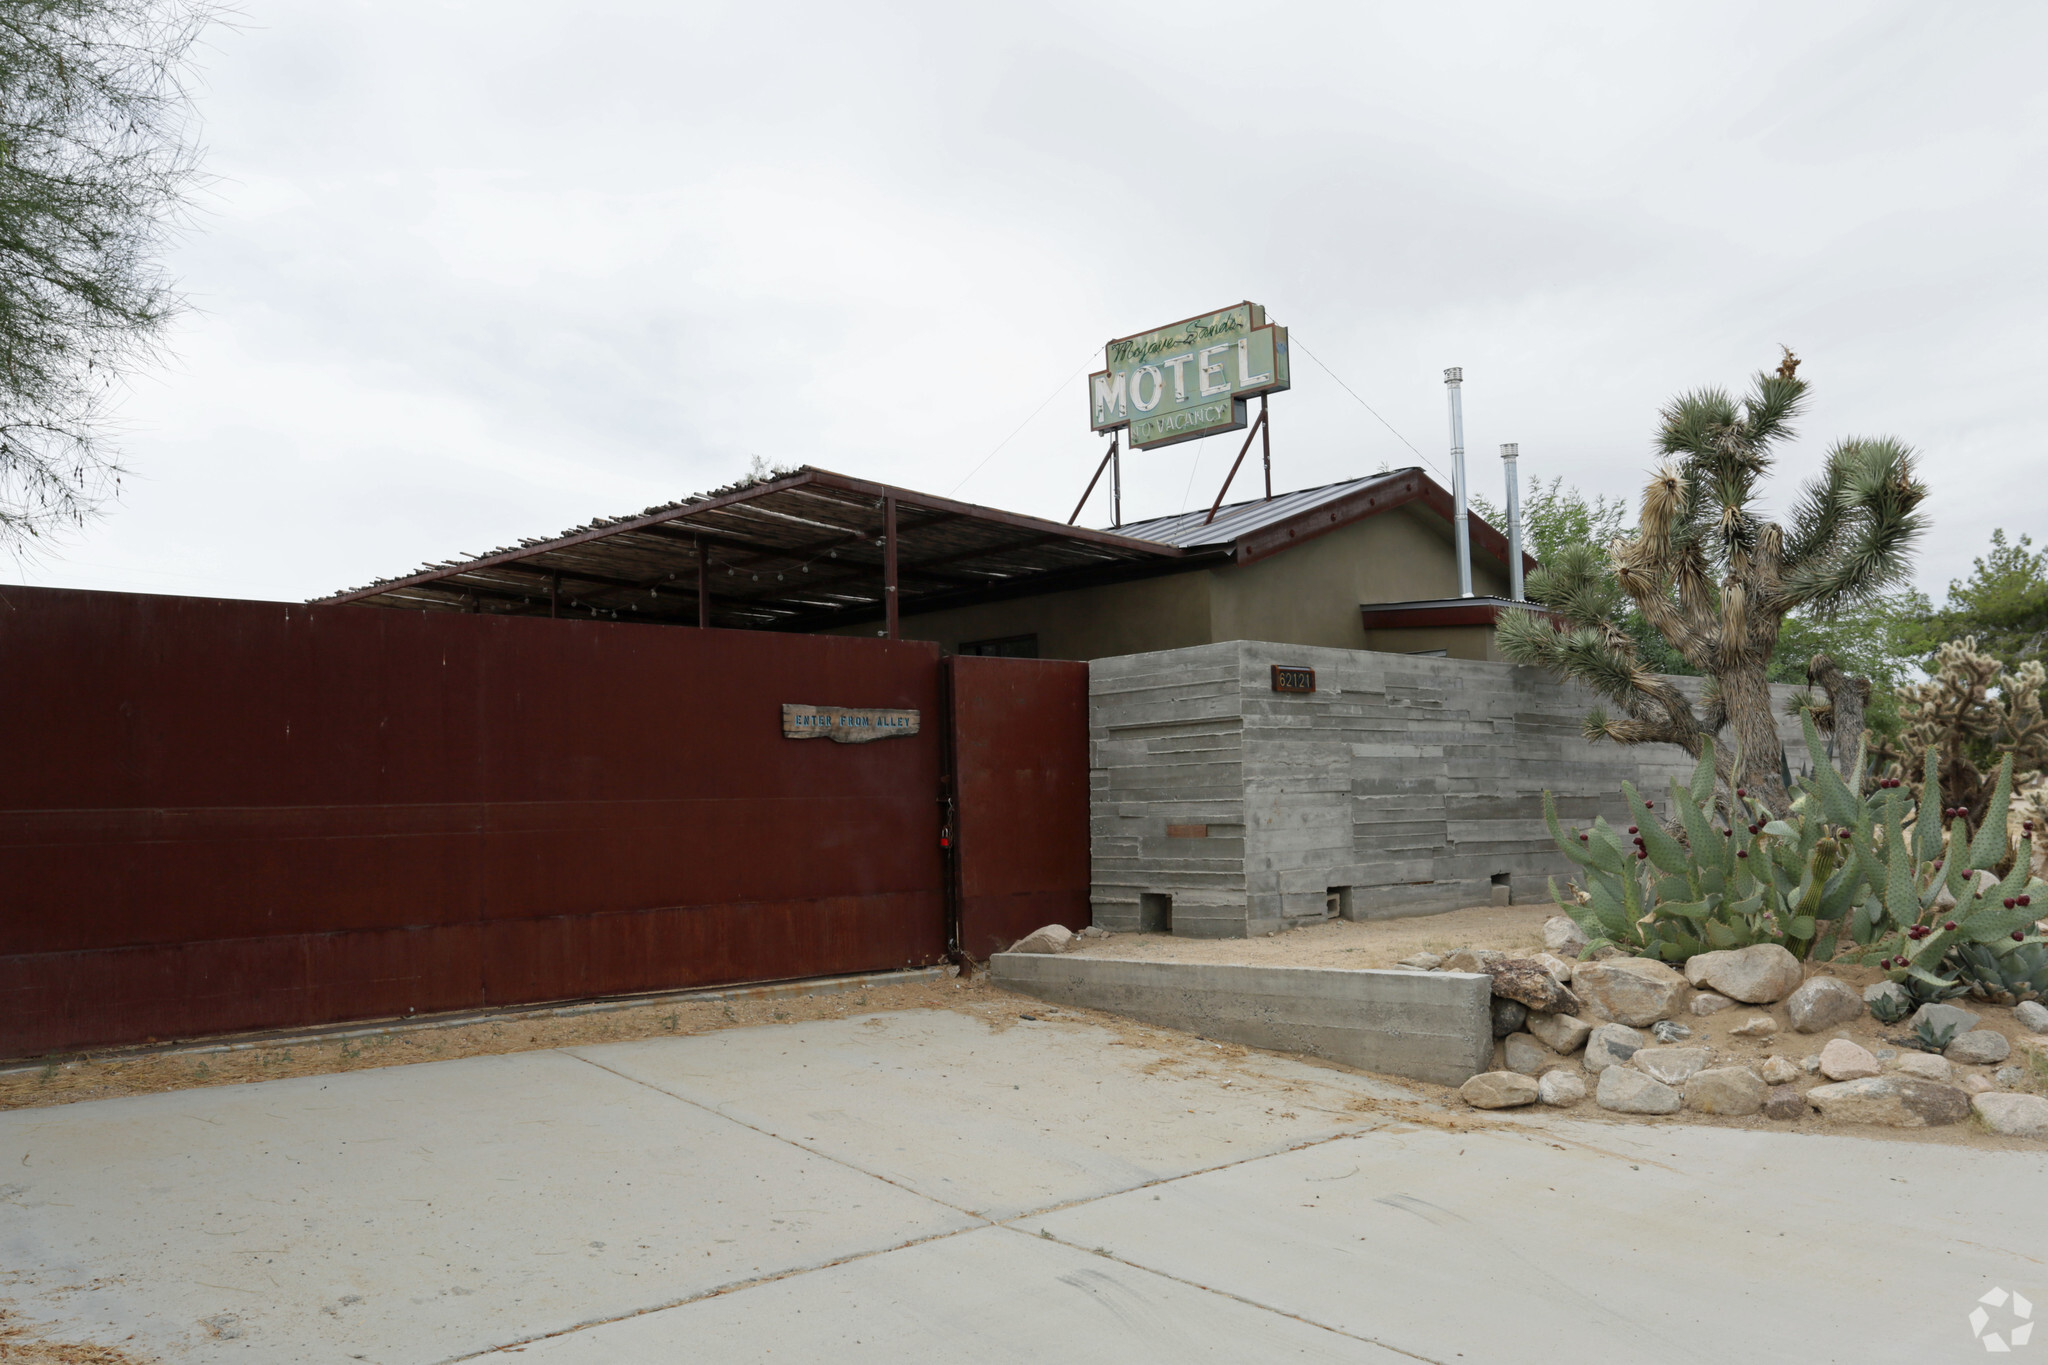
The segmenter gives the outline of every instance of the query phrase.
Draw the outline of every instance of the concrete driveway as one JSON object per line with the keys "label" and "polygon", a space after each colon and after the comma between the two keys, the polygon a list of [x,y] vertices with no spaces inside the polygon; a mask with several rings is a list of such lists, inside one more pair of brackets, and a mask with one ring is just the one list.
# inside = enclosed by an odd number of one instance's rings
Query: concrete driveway
{"label": "concrete driveway", "polygon": [[[1389,1085],[1323,1067],[1054,1017],[997,1031],[975,1017],[934,1010],[400,1067],[0,1114],[0,1301],[53,1340],[89,1340],[168,1361],[442,1362],[500,1353],[547,1365],[703,1361],[1413,1362],[1964,1361],[1985,1356],[1968,1316],[1989,1289],[2017,1290],[2048,1316],[2048,1157],[1791,1134],[1537,1119],[1446,1127]],[[1985,1330],[2012,1326],[2009,1300]]]}

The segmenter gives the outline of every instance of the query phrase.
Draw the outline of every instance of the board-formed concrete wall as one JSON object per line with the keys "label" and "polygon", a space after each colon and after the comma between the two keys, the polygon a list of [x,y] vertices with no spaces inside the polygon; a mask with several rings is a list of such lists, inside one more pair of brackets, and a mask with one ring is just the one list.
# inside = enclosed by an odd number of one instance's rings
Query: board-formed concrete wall
{"label": "board-formed concrete wall", "polygon": [[[1488,902],[1498,884],[1524,902],[1544,897],[1546,877],[1570,871],[1543,829],[1541,796],[1549,788],[1567,821],[1622,814],[1621,781],[1660,799],[1672,778],[1689,776],[1693,763],[1676,747],[1590,744],[1580,728],[1594,697],[1533,669],[1502,663],[1239,641],[1091,661],[1091,838],[1093,922],[1115,930],[1169,926],[1176,935],[1232,938],[1323,919],[1333,890],[1346,917],[1359,919],[1428,913]],[[1270,669],[1277,664],[1314,668],[1318,690],[1306,695],[1273,692]],[[1792,688],[1779,686],[1780,727],[1795,774],[1806,767],[1798,725],[1781,709]]]}

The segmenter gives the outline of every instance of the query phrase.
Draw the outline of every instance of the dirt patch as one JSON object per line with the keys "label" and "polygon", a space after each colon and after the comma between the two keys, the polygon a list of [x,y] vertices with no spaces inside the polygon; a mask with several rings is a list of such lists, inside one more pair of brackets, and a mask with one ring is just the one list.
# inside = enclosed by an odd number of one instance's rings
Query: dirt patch
{"label": "dirt patch", "polygon": [[0,1307],[0,1361],[13,1365],[153,1365],[155,1358],[136,1355],[117,1348],[83,1343],[65,1343],[42,1340],[12,1311]]}
{"label": "dirt patch", "polygon": [[1267,937],[1244,939],[1187,939],[1159,933],[1116,933],[1107,938],[1083,940],[1076,952],[1085,956],[1134,957],[1163,961],[1305,966],[1360,969],[1393,967],[1400,959],[1422,951],[1441,954],[1457,947],[1482,945],[1517,954],[1543,951],[1541,925],[1558,910],[1548,904],[1474,907],[1434,915],[1354,922],[1334,919]]}

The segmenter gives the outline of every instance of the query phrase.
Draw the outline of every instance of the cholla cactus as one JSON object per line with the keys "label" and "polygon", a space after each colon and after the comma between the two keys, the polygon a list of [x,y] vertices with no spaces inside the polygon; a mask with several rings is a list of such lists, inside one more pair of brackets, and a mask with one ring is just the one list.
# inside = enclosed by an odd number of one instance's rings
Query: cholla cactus
{"label": "cholla cactus", "polygon": [[1937,650],[1935,675],[1928,681],[1898,689],[1903,729],[1897,740],[1877,751],[1888,776],[1903,779],[1920,798],[1928,753],[1933,753],[1944,798],[1968,813],[1972,826],[1980,825],[1992,800],[1992,783],[1986,769],[1996,769],[2000,757],[2012,758],[2015,789],[2038,784],[2048,763],[2048,720],[2043,714],[2040,696],[2048,675],[2039,661],[2029,660],[2010,673],[1995,657],[1979,652],[1975,636],[1947,642]]}

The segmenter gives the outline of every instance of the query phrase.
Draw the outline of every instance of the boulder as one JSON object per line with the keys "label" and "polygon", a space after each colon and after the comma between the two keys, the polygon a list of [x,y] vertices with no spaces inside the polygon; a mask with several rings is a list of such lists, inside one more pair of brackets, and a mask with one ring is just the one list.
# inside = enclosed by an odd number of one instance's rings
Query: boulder
{"label": "boulder", "polygon": [[1495,950],[1479,948],[1461,948],[1445,956],[1440,963],[1440,971],[1484,973],[1490,964],[1506,960],[1506,954]]}
{"label": "boulder", "polygon": [[1091,925],[1079,930],[1076,937],[1087,939],[1106,939],[1113,936],[1113,932]]}
{"label": "boulder", "polygon": [[2037,1001],[2025,1001],[2014,1008],[2014,1020],[2022,1027],[2036,1034],[2048,1034],[2048,1007]]}
{"label": "boulder", "polygon": [[1569,1055],[1584,1046],[1593,1029],[1592,1025],[1572,1015],[1531,1013],[1526,1024],[1527,1030],[1561,1055]]}
{"label": "boulder", "polygon": [[1516,1001],[1494,996],[1491,1002],[1492,1033],[1497,1038],[1503,1038],[1523,1028],[1528,1015],[1527,1007]]}
{"label": "boulder", "polygon": [[1736,1002],[1724,996],[1711,992],[1699,992],[1694,995],[1689,1005],[1689,1012],[1696,1016],[1707,1016],[1732,1007]]}
{"label": "boulder", "polygon": [[1570,982],[1574,968],[1570,961],[1547,952],[1535,955],[1529,959],[1545,969],[1556,980],[1562,985]]}
{"label": "boulder", "polygon": [[1654,1046],[1637,1049],[1630,1059],[1631,1065],[1653,1079],[1669,1086],[1681,1086],[1703,1069],[1710,1057],[1710,1050],[1704,1047]]}
{"label": "boulder", "polygon": [[1597,1072],[1613,1067],[1626,1065],[1635,1053],[1648,1042],[1644,1035],[1624,1025],[1616,1024],[1604,1024],[1592,1029],[1587,1041],[1583,1064],[1587,1070]]}
{"label": "boulder", "polygon": [[1865,1004],[1858,992],[1836,977],[1818,976],[1809,980],[1792,992],[1785,1001],[1789,1022],[1795,1031],[1806,1033],[1817,1032],[1862,1016]]}
{"label": "boulder", "polygon": [[1864,989],[1863,998],[1874,1014],[1879,1000],[1892,1002],[1902,1012],[1911,1005],[1912,996],[1901,984],[1887,980],[1878,982]]}
{"label": "boulder", "polygon": [[1961,1034],[1952,1041],[1942,1054],[1950,1061],[1966,1065],[1989,1065],[2004,1061],[2010,1055],[2011,1045],[2003,1035],[1995,1031],[1980,1029]]}
{"label": "boulder", "polygon": [[2007,1136],[2048,1140],[2048,1099],[2033,1095],[1994,1093],[1981,1093],[1970,1100],[1971,1107],[1989,1130]]}
{"label": "boulder", "polygon": [[1905,1023],[1908,1030],[1917,1030],[1924,1022],[1936,1033],[1952,1027],[1955,1035],[1959,1036],[1975,1029],[1980,1019],[1979,1015],[1948,1003],[1931,1003],[1920,1006]]}
{"label": "boulder", "polygon": [[1630,1026],[1645,1026],[1683,1011],[1690,989],[1681,973],[1663,963],[1640,958],[1617,958],[1593,963],[1585,963],[1575,968],[1573,988],[1582,1004],[1581,1013]]}
{"label": "boulder", "polygon": [[1805,1100],[1830,1120],[1909,1128],[1941,1126],[1959,1122],[1970,1114],[1970,1099],[1962,1090],[1911,1076],[1896,1074],[1818,1086],[1806,1092]]}
{"label": "boulder", "polygon": [[1699,1071],[1683,1084],[1682,1095],[1686,1108],[1697,1112],[1733,1116],[1753,1115],[1762,1110],[1768,1095],[1768,1086],[1753,1073],[1744,1067],[1718,1067]]}
{"label": "boulder", "polygon": [[1778,1026],[1774,1018],[1767,1014],[1758,1014],[1731,1028],[1731,1035],[1742,1037],[1769,1038],[1775,1036]]}
{"label": "boulder", "polygon": [[1050,924],[1034,931],[1014,944],[1008,951],[1018,953],[1063,953],[1077,946],[1076,935],[1062,925]]}
{"label": "boulder", "polygon": [[2012,1089],[2021,1085],[2026,1077],[2025,1068],[2017,1065],[2010,1065],[1997,1068],[1992,1079],[1997,1088]]}
{"label": "boulder", "polygon": [[1803,969],[1799,959],[1779,944],[1759,944],[1743,948],[1700,953],[1687,961],[1684,974],[1690,984],[1711,989],[1738,1001],[1753,1004],[1772,1004],[1784,999],[1802,983]]}
{"label": "boulder", "polygon": [[1516,958],[1490,964],[1484,969],[1492,976],[1494,997],[1518,1002],[1533,1011],[1577,1013],[1578,1003],[1572,992],[1567,989],[1541,964],[1529,958]]}
{"label": "boulder", "polygon": [[1545,1105],[1555,1107],[1567,1107],[1578,1104],[1586,1098],[1587,1088],[1582,1077],[1568,1070],[1559,1069],[1546,1072],[1538,1080],[1539,1101]]}
{"label": "boulder", "polygon": [[1673,1113],[1682,1107],[1682,1097],[1679,1091],[1627,1066],[1611,1066],[1601,1072],[1595,1093],[1597,1103],[1601,1108],[1620,1113],[1657,1115]]}
{"label": "boulder", "polygon": [[1566,1064],[1557,1052],[1529,1033],[1519,1032],[1508,1034],[1504,1040],[1504,1064],[1507,1069],[1523,1075],[1538,1076],[1549,1070]]}
{"label": "boulder", "polygon": [[1966,1092],[1973,1095],[1991,1092],[1998,1088],[1993,1082],[1979,1074],[1969,1074],[1962,1079],[1961,1086]]}
{"label": "boulder", "polygon": [[1662,1020],[1652,1025],[1651,1033],[1658,1042],[1668,1044],[1680,1042],[1692,1036],[1692,1029],[1688,1026],[1667,1020]]}
{"label": "boulder", "polygon": [[1443,961],[1442,957],[1436,954],[1425,952],[1418,952],[1400,960],[1396,965],[1414,970],[1433,971],[1440,967]]}
{"label": "boulder", "polygon": [[1470,1106],[1482,1109],[1497,1109],[1517,1107],[1534,1103],[1538,1097],[1538,1086],[1535,1078],[1510,1071],[1480,1073],[1467,1080],[1460,1088],[1460,1097]]}
{"label": "boulder", "polygon": [[1837,1038],[1828,1042],[1819,1055],[1819,1071],[1831,1080],[1842,1081],[1878,1076],[1882,1068],[1874,1056],[1867,1050],[1849,1040]]}
{"label": "boulder", "polygon": [[1809,1112],[1809,1107],[1801,1093],[1792,1084],[1778,1084],[1770,1089],[1762,1111],[1767,1118],[1783,1120],[1804,1118]]}
{"label": "boulder", "polygon": [[1567,957],[1576,958],[1589,941],[1584,931],[1575,921],[1564,915],[1553,915],[1543,923],[1543,936],[1546,950]]}
{"label": "boulder", "polygon": [[1816,1054],[1803,1057],[1799,1063],[1800,1069],[1807,1074],[1818,1074],[1820,1067],[1820,1057]]}
{"label": "boulder", "polygon": [[1782,1057],[1774,1055],[1765,1060],[1761,1069],[1762,1079],[1773,1086],[1788,1085],[1797,1080],[1802,1073],[1797,1065]]}
{"label": "boulder", "polygon": [[1893,1070],[1898,1073],[1911,1075],[1942,1084],[1953,1084],[1955,1080],[1953,1066],[1943,1057],[1932,1054],[1915,1052],[1899,1056],[1893,1064]]}

